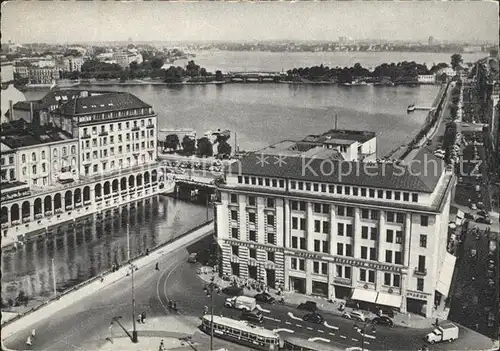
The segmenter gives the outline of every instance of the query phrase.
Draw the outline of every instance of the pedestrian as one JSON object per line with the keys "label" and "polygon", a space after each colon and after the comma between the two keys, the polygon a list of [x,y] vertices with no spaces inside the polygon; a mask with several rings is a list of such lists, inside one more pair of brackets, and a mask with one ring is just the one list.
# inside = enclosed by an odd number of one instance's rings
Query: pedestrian
{"label": "pedestrian", "polygon": [[31,335],[34,339],[36,335],[36,331],[33,327],[31,334]]}
{"label": "pedestrian", "polygon": [[27,341],[26,339],[26,344],[30,346],[32,346],[32,343],[31,336],[28,336]]}
{"label": "pedestrian", "polygon": [[356,309],[359,310],[360,306],[359,307],[359,303],[356,303]]}
{"label": "pedestrian", "polygon": [[164,351],[165,349],[164,344],[164,340],[162,339],[159,346],[159,351]]}
{"label": "pedestrian", "polygon": [[101,273],[100,280],[101,284],[104,280],[104,278],[102,274]]}
{"label": "pedestrian", "polygon": [[436,318],[435,325],[437,328],[439,325],[438,318]]}
{"label": "pedestrian", "polygon": [[159,264],[157,261],[155,268],[155,270],[159,270]]}
{"label": "pedestrian", "polygon": [[142,319],[142,314],[139,314],[138,317],[137,321],[139,322],[137,323],[141,323]]}
{"label": "pedestrian", "polygon": [[146,311],[142,312],[141,317],[141,322],[144,323],[145,323],[146,317],[146,312],[144,312]]}
{"label": "pedestrian", "polygon": [[149,250],[150,249],[146,248],[146,255],[149,255]]}
{"label": "pedestrian", "polygon": [[379,311],[379,316],[382,316],[383,312],[381,308]]}

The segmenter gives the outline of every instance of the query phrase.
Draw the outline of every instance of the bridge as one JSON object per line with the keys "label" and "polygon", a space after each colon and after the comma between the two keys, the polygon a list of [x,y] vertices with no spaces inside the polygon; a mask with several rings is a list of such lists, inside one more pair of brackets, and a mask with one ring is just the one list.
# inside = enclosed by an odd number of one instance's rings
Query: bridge
{"label": "bridge", "polygon": [[275,72],[253,71],[247,72],[229,72],[224,75],[226,81],[235,82],[245,82],[243,83],[252,82],[276,82],[284,80],[287,74],[283,72]]}

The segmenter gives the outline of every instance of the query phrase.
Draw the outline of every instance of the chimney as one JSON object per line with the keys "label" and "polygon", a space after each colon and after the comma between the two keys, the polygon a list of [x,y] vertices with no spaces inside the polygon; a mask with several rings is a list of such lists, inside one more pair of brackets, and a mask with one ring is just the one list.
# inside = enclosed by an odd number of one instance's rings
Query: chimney
{"label": "chimney", "polygon": [[13,101],[11,100],[9,100],[9,121],[13,121],[14,120],[14,116]]}

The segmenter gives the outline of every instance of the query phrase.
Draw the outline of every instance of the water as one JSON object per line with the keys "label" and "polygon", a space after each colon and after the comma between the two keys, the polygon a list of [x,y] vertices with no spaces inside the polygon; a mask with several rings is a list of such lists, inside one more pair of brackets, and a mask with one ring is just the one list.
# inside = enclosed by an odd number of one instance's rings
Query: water
{"label": "water", "polygon": [[[115,86],[102,88],[130,92],[153,106],[158,115],[159,128],[175,129],[180,128],[193,128],[202,136],[207,130],[228,129],[237,133],[237,142],[242,150],[255,150],[285,139],[301,138],[309,134],[320,133],[334,126],[334,115],[338,115],[338,128],[376,131],[378,139],[378,155],[383,156],[403,143],[408,142],[410,136],[416,133],[425,120],[427,112],[422,110],[408,115],[405,108],[410,104],[430,106],[438,93],[438,86],[396,87],[359,86],[355,87],[304,85],[293,85],[274,83],[254,84],[226,84],[222,86],[204,85],[196,85],[169,87],[165,86]],[[37,99],[43,96],[47,91],[29,91],[25,94],[28,99]],[[235,135],[233,134],[230,140],[234,147]]]}
{"label": "water", "polygon": [[[126,226],[129,222],[131,257],[135,257],[147,249],[171,240],[206,221],[207,210],[204,206],[177,200],[169,197],[156,196],[149,199],[149,203],[142,201],[133,203],[135,208],[100,221],[93,219],[84,225],[80,224],[72,228],[63,225],[59,227],[59,231],[48,238],[30,241],[20,249],[2,252],[2,297],[5,302],[10,298],[15,299],[21,290],[29,296],[43,299],[51,296],[53,290],[52,259],[54,257],[57,286],[57,291],[62,291],[99,274],[117,262],[121,264],[127,261],[127,241]],[[208,217],[213,216],[211,209]]]}
{"label": "water", "polygon": [[[414,61],[421,64],[426,64],[429,69],[435,64],[443,62],[449,64],[452,53],[393,52],[273,52],[261,52],[249,51],[245,52],[233,51],[202,51],[193,53],[197,55],[193,60],[199,65],[212,72],[219,70],[224,72],[233,71],[280,71],[295,68],[313,66],[322,64],[331,68],[351,66],[359,62],[363,67],[372,68],[384,63],[395,63],[405,61]],[[465,53],[461,55],[465,63],[474,62],[487,56],[489,53]],[[175,66],[183,66],[187,64],[187,60],[175,61]]]}

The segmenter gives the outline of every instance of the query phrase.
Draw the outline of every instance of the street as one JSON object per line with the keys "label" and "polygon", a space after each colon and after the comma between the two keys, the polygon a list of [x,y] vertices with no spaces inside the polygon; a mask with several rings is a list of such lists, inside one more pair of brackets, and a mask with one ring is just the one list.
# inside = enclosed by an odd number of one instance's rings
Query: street
{"label": "street", "polygon": [[[166,338],[177,332],[188,329],[194,332],[199,324],[199,318],[205,307],[209,305],[209,299],[203,289],[204,284],[196,272],[197,264],[187,263],[188,252],[183,249],[175,253],[163,256],[158,262],[160,271],[156,271],[153,264],[139,269],[135,275],[136,314],[145,311],[150,322],[157,318],[168,318],[169,322],[144,324],[138,325],[139,335],[159,335]],[[121,322],[130,332],[132,316],[130,278],[126,277],[116,283],[55,314],[49,319],[29,327],[4,341],[7,348],[14,349],[26,349],[25,340],[34,327],[37,335],[31,350],[87,350],[90,345],[105,344],[109,326],[113,317],[122,316]],[[269,329],[281,329],[280,334],[293,332],[294,336],[309,339],[314,337],[329,340],[330,344],[345,347],[361,346],[362,335],[354,328],[355,322],[327,313],[322,313],[326,322],[319,325],[302,321],[303,311],[299,311],[296,306],[280,305],[260,305],[265,317],[263,326]],[[369,350],[398,350],[402,349],[416,350],[423,345],[423,337],[429,330],[379,326],[374,333],[369,326],[364,339],[364,347]],[[222,294],[214,296],[214,313],[238,319],[240,312],[223,306],[226,296]],[[451,349],[472,350],[480,348],[475,340],[468,338],[454,343],[430,347],[430,349]],[[177,302],[178,314],[168,310],[168,298]],[[461,330],[461,339],[468,335],[468,330]]]}

